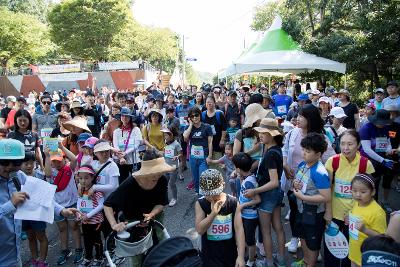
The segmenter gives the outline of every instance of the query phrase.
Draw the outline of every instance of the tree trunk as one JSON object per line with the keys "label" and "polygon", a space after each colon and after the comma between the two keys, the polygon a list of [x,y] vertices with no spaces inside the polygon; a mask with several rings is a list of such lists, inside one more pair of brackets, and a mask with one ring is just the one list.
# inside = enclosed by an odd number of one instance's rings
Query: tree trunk
{"label": "tree trunk", "polygon": [[373,66],[373,79],[375,87],[375,88],[380,87],[379,77],[376,63],[374,63]]}
{"label": "tree trunk", "polygon": [[315,28],[314,24],[313,19],[312,13],[310,0],[307,0],[306,2],[307,10],[309,18],[312,31],[312,36],[314,36]]}

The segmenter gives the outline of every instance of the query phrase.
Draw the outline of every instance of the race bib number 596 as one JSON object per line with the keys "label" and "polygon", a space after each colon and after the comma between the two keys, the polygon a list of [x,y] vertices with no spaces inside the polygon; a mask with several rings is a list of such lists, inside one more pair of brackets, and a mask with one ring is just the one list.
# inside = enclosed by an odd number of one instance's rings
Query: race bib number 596
{"label": "race bib number 596", "polygon": [[221,240],[226,240],[231,239],[233,235],[232,230],[232,214],[230,214],[225,216],[221,215],[217,215],[214,220],[210,227],[207,231],[207,239],[210,240],[216,241]]}

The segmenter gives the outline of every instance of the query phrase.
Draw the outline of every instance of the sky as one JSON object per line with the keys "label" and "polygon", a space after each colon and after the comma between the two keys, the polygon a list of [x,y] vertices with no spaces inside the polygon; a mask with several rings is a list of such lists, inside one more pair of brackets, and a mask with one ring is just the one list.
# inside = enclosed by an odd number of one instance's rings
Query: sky
{"label": "sky", "polygon": [[265,3],[270,0],[161,0],[135,0],[133,7],[133,14],[138,22],[149,26],[162,27],[166,27],[185,37],[185,53],[188,58],[196,58],[197,62],[190,62],[195,70],[216,73],[227,66],[240,55],[243,50],[254,42],[260,34],[251,30],[250,27],[254,13],[254,9],[257,5]]}

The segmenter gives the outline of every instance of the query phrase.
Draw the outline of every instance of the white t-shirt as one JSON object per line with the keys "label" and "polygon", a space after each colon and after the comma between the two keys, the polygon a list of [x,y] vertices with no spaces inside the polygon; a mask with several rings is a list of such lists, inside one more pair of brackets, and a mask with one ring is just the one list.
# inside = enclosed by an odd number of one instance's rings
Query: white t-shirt
{"label": "white t-shirt", "polygon": [[[98,176],[96,180],[96,184],[94,186],[94,190],[102,192],[104,195],[104,199],[106,199],[118,186],[118,178],[120,175],[118,167],[116,163],[110,158],[108,161],[112,162],[106,166],[101,172]],[[101,163],[97,160],[93,160],[95,161],[92,161],[92,166],[96,173],[98,172],[105,163],[103,164],[99,164]]]}
{"label": "white t-shirt", "polygon": [[[57,192],[56,192],[54,197],[56,202],[60,205],[64,207],[68,207],[73,205],[77,203],[78,194],[77,191],[77,186],[76,186],[73,172],[71,170],[72,174],[68,184],[64,190]],[[52,171],[52,176],[51,180],[53,183],[59,171],[53,168]]]}
{"label": "white t-shirt", "polygon": [[[121,128],[118,128],[114,130],[113,135],[113,146],[121,151],[125,151],[126,153],[125,160],[126,158],[127,164],[131,164],[140,162],[141,161],[139,155],[138,148],[140,144],[143,139],[142,134],[139,128],[135,126],[132,130],[130,137],[129,135],[129,131],[126,131],[122,132]],[[129,136],[129,141],[128,139]],[[125,149],[126,146],[126,151]]]}

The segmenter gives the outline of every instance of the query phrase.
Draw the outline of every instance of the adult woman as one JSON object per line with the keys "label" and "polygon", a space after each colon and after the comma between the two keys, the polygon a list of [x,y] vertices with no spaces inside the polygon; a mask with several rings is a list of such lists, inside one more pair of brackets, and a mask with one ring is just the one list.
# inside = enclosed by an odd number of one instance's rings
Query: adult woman
{"label": "adult woman", "polygon": [[119,104],[115,103],[112,105],[111,114],[108,122],[105,126],[105,128],[103,133],[102,138],[107,140],[111,142],[113,141],[113,134],[114,130],[121,126],[121,116],[120,118],[121,107]]}
{"label": "adult woman", "polygon": [[[183,133],[184,141],[188,143],[190,142],[190,148],[189,146],[190,154],[189,163],[191,167],[191,171],[196,192],[199,193],[199,178],[202,172],[208,168],[206,158],[212,158],[213,149],[212,142],[213,139],[212,130],[209,124],[203,123],[201,121],[201,111],[198,107],[194,107],[189,110],[188,116],[189,124]],[[192,189],[189,186],[188,189]]]}
{"label": "adult woman", "polygon": [[68,112],[70,110],[69,103],[67,102],[60,102],[55,105],[57,106],[55,106],[57,111],[60,112]]}
{"label": "adult woman", "polygon": [[[290,209],[290,214],[289,219],[293,237],[289,246],[288,247],[289,252],[295,253],[297,250],[298,238],[299,234],[295,231],[295,226],[297,210],[297,202],[292,189],[292,181],[298,166],[303,160],[302,150],[300,148],[301,140],[309,133],[315,133],[324,134],[324,123],[322,119],[318,108],[311,104],[305,104],[299,111],[297,119],[297,127],[287,133],[285,138],[284,145],[282,149],[283,159],[283,164],[284,172],[282,176],[282,186],[285,191],[287,191]],[[328,145],[327,151],[322,156],[322,161],[325,162],[330,157],[336,154],[332,147],[332,146],[327,137],[326,138]]]}
{"label": "adult woman", "polygon": [[156,219],[162,222],[163,213],[163,209],[168,203],[168,182],[164,174],[175,170],[175,168],[167,164],[162,156],[154,150],[149,150],[144,153],[141,169],[135,172],[108,197],[104,203],[104,212],[113,230],[119,232],[125,230],[126,222],[117,222],[114,216],[114,211],[121,211],[126,221],[142,220],[147,221],[151,219]]}
{"label": "adult woman", "polygon": [[63,145],[75,155],[78,155],[79,151],[77,142],[78,138],[81,133],[86,132],[91,133],[91,132],[87,125],[87,121],[84,117],[78,116],[77,116],[73,118],[73,119],[62,124],[65,129],[71,132],[70,133],[63,141]]}
{"label": "adult woman", "polygon": [[174,95],[170,93],[169,95],[168,93],[167,100],[166,104],[163,106],[167,107],[171,106],[176,107],[176,104]]}
{"label": "adult woman", "polygon": [[213,152],[212,159],[218,159],[222,157],[222,152],[225,145],[226,139],[225,141],[226,135],[226,127],[227,123],[224,115],[222,111],[216,109],[215,102],[215,98],[212,96],[208,96],[206,100],[206,106],[207,110],[202,112],[201,121],[210,125],[212,130],[213,136]]}
{"label": "adult woman", "polygon": [[318,104],[321,114],[321,116],[325,124],[327,124],[329,121],[329,116],[331,108],[331,105],[328,97],[322,97],[318,100]]}
{"label": "adult woman", "polygon": [[338,97],[339,101],[339,106],[343,108],[344,111],[347,116],[343,123],[343,126],[348,129],[354,129],[358,130],[360,127],[360,119],[359,112],[358,108],[356,104],[350,102],[350,95],[349,91],[345,89],[341,89],[339,92]]}
{"label": "adult woman", "polygon": [[[128,108],[124,107],[121,110],[121,117],[122,125],[114,131],[113,136],[113,145],[116,150],[115,152],[118,166],[120,174],[119,183],[120,184],[128,177],[133,169],[134,164],[138,165],[140,161],[138,150],[137,150],[143,138],[140,130],[133,122],[133,116]],[[141,167],[136,166],[137,170]]]}
{"label": "adult woman", "polygon": [[143,137],[148,143],[159,151],[163,151],[164,150],[165,142],[163,134],[161,131],[162,125],[161,126],[163,117],[159,109],[151,109],[148,116],[149,124],[148,124],[144,127],[142,131]]}
{"label": "adult woman", "polygon": [[[328,225],[331,220],[339,226],[339,230],[343,232],[347,239],[349,238],[349,229],[347,225],[345,225],[345,217],[353,207],[354,202],[351,191],[351,182],[354,176],[358,173],[364,173],[371,174],[375,171],[371,161],[361,155],[359,151],[360,145],[360,135],[354,130],[347,130],[341,135],[340,142],[341,153],[329,158],[324,165],[328,172],[331,182],[332,197],[331,202],[326,205],[326,209],[324,217]],[[350,266],[350,260],[347,258],[341,261],[332,255],[325,246],[324,253],[325,266]]]}
{"label": "adult woman", "polygon": [[[362,155],[369,158],[373,164],[376,172],[373,175],[376,183],[375,187],[379,189],[379,184],[382,177],[383,196],[382,207],[388,212],[392,211],[388,201],[393,175],[394,162],[390,158],[392,150],[388,126],[392,124],[390,117],[390,112],[384,109],[381,109],[376,111],[374,115],[368,117],[369,122],[364,125],[359,131],[361,139],[361,148],[360,150]],[[378,190],[375,195],[375,198],[378,199]]]}
{"label": "adult woman", "polygon": [[34,152],[36,156],[36,160],[37,160],[42,170],[44,169],[43,158],[40,149],[40,141],[39,137],[36,133],[32,132],[32,119],[30,114],[27,110],[20,109],[15,113],[14,120],[15,130],[9,133],[7,137],[8,138],[14,139],[18,140],[23,143],[26,151]]}
{"label": "adult woman", "polygon": [[195,95],[195,98],[190,102],[195,106],[197,106],[200,110],[204,110],[205,109],[204,106],[204,101],[203,94],[201,92],[197,92]]}
{"label": "adult woman", "polygon": [[67,121],[71,120],[70,114],[66,112],[60,112],[58,115],[57,120],[58,118],[58,124],[59,126],[52,131],[50,135],[51,138],[55,138],[60,137],[64,138],[68,136],[70,132],[66,129],[64,128],[63,123],[67,122]]}
{"label": "adult woman", "polygon": [[83,116],[84,114],[84,109],[81,103],[78,99],[74,99],[71,104],[70,109],[72,119],[73,118],[76,116]]}
{"label": "adult woman", "polygon": [[336,153],[340,153],[340,136],[343,132],[347,130],[346,128],[342,126],[342,124],[344,120],[347,116],[344,112],[344,110],[340,107],[336,107],[332,108],[329,114],[329,120],[332,122],[331,125],[326,125],[325,128],[326,134],[332,144],[332,146]]}
{"label": "adult woman", "polygon": [[244,111],[249,104],[250,104],[250,100],[251,94],[250,92],[245,92],[243,96],[243,100],[241,104],[244,109]]}

